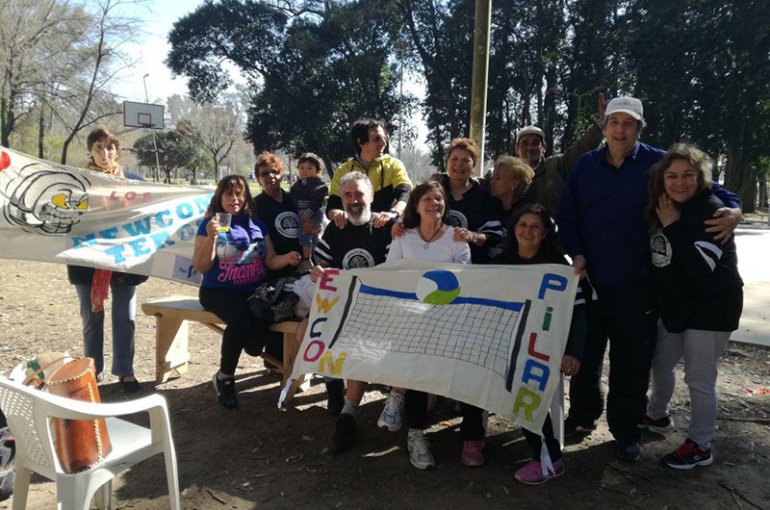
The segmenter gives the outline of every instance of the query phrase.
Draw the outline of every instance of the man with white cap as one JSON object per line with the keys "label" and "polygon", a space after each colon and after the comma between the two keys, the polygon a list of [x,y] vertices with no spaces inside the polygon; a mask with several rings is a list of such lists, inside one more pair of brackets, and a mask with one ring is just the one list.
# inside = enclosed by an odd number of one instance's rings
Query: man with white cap
{"label": "man with white cap", "polygon": [[[588,274],[598,296],[596,317],[589,317],[589,333],[580,372],[571,382],[571,402],[565,430],[581,426],[584,431],[593,430],[603,410],[599,382],[606,338],[610,345],[610,365],[607,422],[616,442],[616,453],[621,459],[635,461],[640,457],[639,440],[641,436],[638,424],[643,423],[650,366],[655,343],[657,318],[650,282],[651,259],[646,221],[644,215],[650,169],[665,152],[640,142],[639,137],[645,125],[642,102],[635,97],[617,97],[608,103],[603,121],[603,132],[607,146],[582,155],[574,166],[562,194],[558,217],[561,239],[573,262],[576,273]],[[723,209],[715,227],[727,239],[740,219],[740,209]],[[736,196],[721,188],[715,191],[726,204],[739,205]]]}
{"label": "man with white cap", "polygon": [[534,171],[533,181],[526,191],[524,198],[525,203],[539,203],[545,206],[555,215],[558,208],[560,196],[570,171],[579,156],[598,147],[603,137],[600,125],[607,105],[603,93],[598,93],[598,120],[584,134],[562,153],[545,157],[547,147],[544,130],[536,126],[526,126],[518,131],[514,149],[516,154],[530,165]]}

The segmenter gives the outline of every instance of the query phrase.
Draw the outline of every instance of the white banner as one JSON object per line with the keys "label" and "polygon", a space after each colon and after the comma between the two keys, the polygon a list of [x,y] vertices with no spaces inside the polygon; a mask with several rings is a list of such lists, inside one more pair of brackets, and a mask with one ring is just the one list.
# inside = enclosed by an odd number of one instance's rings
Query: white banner
{"label": "white banner", "polygon": [[195,233],[213,194],[211,189],[202,187],[161,185],[125,179],[41,160],[2,147],[0,154],[0,230],[2,234],[0,257],[5,258],[54,262],[127,271],[195,284],[200,284],[200,275],[193,272],[191,260]]}
{"label": "white banner", "polygon": [[559,265],[513,266],[483,266],[445,264],[439,269],[432,263],[403,260],[371,269],[327,270],[317,286],[307,331],[294,366],[293,378],[307,372],[421,390],[465,402],[514,419],[526,428],[539,434],[560,380],[559,370],[568,335],[578,281],[571,267]]}

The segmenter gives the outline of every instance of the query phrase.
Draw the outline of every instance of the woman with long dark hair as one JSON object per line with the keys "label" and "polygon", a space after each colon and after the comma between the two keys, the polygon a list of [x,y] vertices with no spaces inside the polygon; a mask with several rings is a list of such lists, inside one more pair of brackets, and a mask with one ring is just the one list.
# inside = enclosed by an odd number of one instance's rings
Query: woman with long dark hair
{"label": "woman with long dark hair", "polygon": [[[521,265],[540,264],[568,264],[557,243],[554,222],[547,210],[538,203],[521,207],[514,215],[511,221],[509,235],[506,239],[503,253],[492,262],[503,264]],[[551,418],[549,413],[542,428],[542,436],[523,428],[523,433],[531,449],[532,459],[515,473],[515,478],[522,483],[530,485],[540,485],[555,477],[562,475],[565,471],[559,440],[555,438]],[[586,334],[585,299],[589,299],[592,292],[586,278],[582,279],[580,284],[565,352],[561,362],[561,372],[568,377],[578,374]]]}
{"label": "woman with long dark hair", "polygon": [[194,244],[193,263],[194,269],[204,275],[198,297],[201,305],[221,318],[227,324],[222,339],[220,366],[212,381],[220,404],[227,409],[237,409],[238,402],[234,376],[241,352],[245,350],[250,355],[256,356],[261,353],[268,338],[270,323],[253,315],[246,300],[266,278],[268,269],[277,270],[290,265],[295,266],[301,261],[301,255],[297,250],[280,255],[276,254],[264,223],[254,218],[254,203],[246,180],[241,175],[231,175],[220,180],[205,216],[198,229]]}

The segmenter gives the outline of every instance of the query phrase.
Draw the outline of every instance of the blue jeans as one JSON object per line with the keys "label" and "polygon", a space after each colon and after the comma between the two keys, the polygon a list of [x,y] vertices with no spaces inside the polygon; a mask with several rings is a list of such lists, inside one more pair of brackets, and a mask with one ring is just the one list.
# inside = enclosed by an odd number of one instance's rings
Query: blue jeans
{"label": "blue jeans", "polygon": [[[111,284],[110,291],[112,330],[112,342],[113,352],[111,374],[121,376],[134,376],[133,363],[135,343],[136,286],[118,286]],[[93,358],[97,375],[104,371],[104,311],[95,313],[91,311],[92,304],[90,295],[91,285],[75,285],[80,304],[80,314],[83,326],[84,356]]]}

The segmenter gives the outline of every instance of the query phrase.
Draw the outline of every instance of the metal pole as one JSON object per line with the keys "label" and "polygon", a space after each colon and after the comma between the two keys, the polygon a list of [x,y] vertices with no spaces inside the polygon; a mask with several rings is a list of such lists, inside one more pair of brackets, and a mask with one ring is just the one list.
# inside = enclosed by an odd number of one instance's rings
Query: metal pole
{"label": "metal pole", "polygon": [[[150,127],[154,150],[156,163],[156,166],[154,174],[154,181],[159,182],[160,169],[159,162],[159,158],[156,140],[154,129]],[[146,73],[143,77],[143,81],[145,94],[146,103],[149,104],[149,99],[146,81],[146,78],[150,75]]]}
{"label": "metal pole", "polygon": [[490,32],[492,5],[492,0],[476,0],[473,57],[471,103],[470,138],[478,144],[480,151],[480,156],[477,168],[480,173],[484,163],[485,135],[485,119],[486,115],[489,57]]}
{"label": "metal pole", "polygon": [[404,111],[403,96],[404,68],[404,63],[403,48],[401,48],[399,52],[400,60],[400,80],[399,103],[399,120],[400,124],[399,127],[398,146],[397,155],[398,159],[402,159],[402,146],[403,132],[405,127],[404,124],[404,116],[403,109]]}

